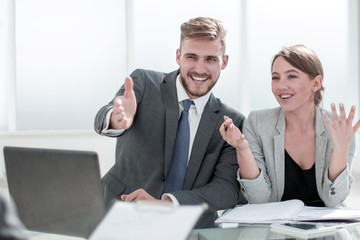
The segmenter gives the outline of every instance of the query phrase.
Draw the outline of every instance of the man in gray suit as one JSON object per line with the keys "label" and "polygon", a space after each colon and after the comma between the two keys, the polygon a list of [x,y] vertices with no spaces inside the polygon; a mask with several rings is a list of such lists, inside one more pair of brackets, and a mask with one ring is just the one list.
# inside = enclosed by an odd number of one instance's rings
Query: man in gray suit
{"label": "man in gray suit", "polygon": [[[125,79],[124,84],[110,103],[100,109],[95,118],[95,129],[97,133],[117,138],[116,153],[116,160],[114,165],[103,178],[104,191],[106,205],[114,198],[120,198],[125,201],[149,200],[162,201],[169,201],[175,204],[196,204],[207,203],[210,210],[227,209],[245,201],[239,190],[239,184],[236,179],[237,166],[235,149],[222,140],[219,130],[225,115],[231,117],[235,125],[240,128],[245,118],[242,114],[224,104],[212,94],[211,90],[218,80],[221,70],[226,68],[228,61],[228,56],[225,52],[226,45],[225,41],[226,33],[221,22],[211,18],[198,17],[190,20],[181,25],[181,36],[180,47],[176,53],[176,60],[180,68],[174,72],[166,73],[138,69]],[[167,181],[176,139],[179,118],[183,109],[183,102],[187,98],[193,102],[189,110],[190,139],[186,173],[182,189],[167,192],[164,188]]]}

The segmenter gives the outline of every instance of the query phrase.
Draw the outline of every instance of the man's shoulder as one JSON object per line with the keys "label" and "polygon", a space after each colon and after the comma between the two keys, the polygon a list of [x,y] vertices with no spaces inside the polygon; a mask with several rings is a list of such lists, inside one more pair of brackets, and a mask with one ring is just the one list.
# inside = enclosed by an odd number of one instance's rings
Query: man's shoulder
{"label": "man's shoulder", "polygon": [[224,103],[218,98],[216,98],[217,101],[220,107],[221,114],[226,115],[233,119],[237,118],[244,119],[245,119],[245,115],[231,106],[227,105],[229,104]]}
{"label": "man's shoulder", "polygon": [[139,77],[145,79],[161,81],[167,76],[169,75],[173,75],[176,76],[178,71],[176,70],[172,72],[168,73],[153,70],[138,68],[133,71],[130,76],[134,78],[135,77]]}

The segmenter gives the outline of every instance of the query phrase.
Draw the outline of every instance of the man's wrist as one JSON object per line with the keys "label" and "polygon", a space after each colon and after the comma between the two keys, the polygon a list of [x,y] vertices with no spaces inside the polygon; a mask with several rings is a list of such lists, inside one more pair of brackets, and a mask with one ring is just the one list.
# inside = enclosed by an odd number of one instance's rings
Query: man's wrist
{"label": "man's wrist", "polygon": [[174,195],[167,193],[165,195],[164,193],[161,197],[161,200],[172,202],[174,206],[178,206],[180,205],[178,201],[175,197]]}

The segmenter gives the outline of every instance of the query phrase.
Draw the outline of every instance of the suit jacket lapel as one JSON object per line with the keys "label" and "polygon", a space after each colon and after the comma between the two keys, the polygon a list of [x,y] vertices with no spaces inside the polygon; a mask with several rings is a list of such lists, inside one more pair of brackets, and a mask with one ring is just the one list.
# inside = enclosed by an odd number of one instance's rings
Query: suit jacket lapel
{"label": "suit jacket lapel", "polygon": [[[283,109],[280,110],[282,111],[280,111],[276,128],[278,130],[279,134],[274,136],[274,163],[277,180],[276,182],[277,192],[277,196],[280,197],[283,195],[284,188],[285,166],[285,156],[284,152],[285,146],[284,147],[285,133],[285,115]],[[282,199],[280,198],[276,200],[280,201]]]}
{"label": "suit jacket lapel", "polygon": [[315,173],[316,179],[317,189],[320,195],[322,192],[322,179],[323,173],[326,169],[325,170],[326,158],[326,153],[330,150],[326,148],[328,142],[328,138],[325,134],[325,129],[326,131],[325,124],[326,124],[321,115],[321,109],[317,108],[316,109],[316,118],[315,122],[316,136],[316,144],[315,165]]}
{"label": "suit jacket lapel", "polygon": [[211,94],[207,104],[202,114],[194,141],[188,167],[188,170],[186,174],[184,186],[184,190],[188,190],[191,189],[200,168],[204,156],[210,140],[212,135],[213,135],[214,131],[218,131],[218,129],[215,129],[217,125],[218,119],[220,117],[218,113],[220,109],[217,101],[215,97]]}
{"label": "suit jacket lapel", "polygon": [[164,107],[165,111],[165,153],[164,158],[165,160],[164,173],[166,177],[170,166],[172,155],[176,137],[177,128],[179,117],[179,108],[176,87],[176,81],[179,71],[179,70],[167,74],[160,85],[163,98]]}

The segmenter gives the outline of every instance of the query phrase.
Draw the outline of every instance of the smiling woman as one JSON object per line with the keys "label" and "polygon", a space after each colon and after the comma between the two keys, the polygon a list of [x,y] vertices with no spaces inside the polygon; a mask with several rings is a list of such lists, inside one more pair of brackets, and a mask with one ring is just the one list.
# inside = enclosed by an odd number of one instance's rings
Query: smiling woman
{"label": "smiling woman", "polygon": [[241,185],[245,198],[251,203],[260,203],[298,199],[311,206],[332,206],[343,205],[346,198],[349,194],[353,178],[351,174],[351,167],[355,152],[355,134],[360,126],[360,120],[353,122],[356,108],[352,107],[347,118],[343,104],[339,105],[339,117],[334,104],[331,105],[331,113],[324,110],[318,106],[321,101],[321,96],[323,76],[322,66],[316,53],[302,44],[283,48],[274,58],[272,65],[272,91],[280,107],[251,112],[248,118],[244,121],[243,134],[232,122],[231,118],[226,118],[220,130],[224,140],[236,148],[239,167],[238,179]]}
{"label": "smiling woman", "polygon": [[[315,52],[308,48],[302,45],[291,46],[293,47],[284,48],[275,56],[272,65],[272,91],[276,99],[283,109],[291,108],[288,103],[297,103],[296,107],[308,106],[313,107],[313,102],[317,107],[321,103],[322,97],[322,92],[324,89],[322,84],[323,78],[323,70],[322,65]],[[299,103],[301,100],[304,104]]]}

